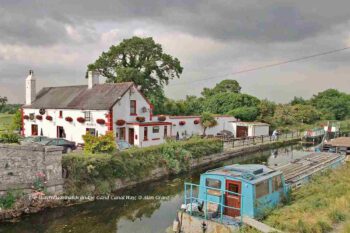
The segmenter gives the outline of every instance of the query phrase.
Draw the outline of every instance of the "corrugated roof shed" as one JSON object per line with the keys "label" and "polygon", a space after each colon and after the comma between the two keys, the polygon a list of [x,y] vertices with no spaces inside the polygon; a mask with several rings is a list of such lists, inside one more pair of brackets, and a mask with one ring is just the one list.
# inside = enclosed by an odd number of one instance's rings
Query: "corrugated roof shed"
{"label": "corrugated roof shed", "polygon": [[133,84],[133,82],[126,82],[122,83],[116,83],[110,84],[110,83],[94,85],[90,90],[87,85],[75,86],[51,87],[44,88],[38,93],[35,101],[30,105],[26,105],[22,107],[27,108],[31,108],[38,109],[42,108],[47,109],[70,109],[93,110],[109,110],[129,89]]}

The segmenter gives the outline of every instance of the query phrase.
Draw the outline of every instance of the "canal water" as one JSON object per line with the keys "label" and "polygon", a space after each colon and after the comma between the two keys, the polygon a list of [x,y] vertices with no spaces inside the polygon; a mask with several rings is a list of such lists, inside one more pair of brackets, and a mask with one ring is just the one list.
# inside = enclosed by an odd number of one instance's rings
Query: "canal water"
{"label": "canal water", "polygon": [[101,197],[109,200],[101,200],[75,206],[49,209],[39,213],[22,217],[18,222],[10,223],[0,224],[0,233],[62,233],[113,233],[164,233],[169,226],[171,226],[177,211],[183,200],[184,181],[198,183],[200,173],[204,172],[206,169],[210,169],[236,163],[252,163],[267,164],[273,167],[304,156],[307,152],[299,145],[294,145],[276,149],[263,151],[246,155],[212,165],[208,168],[194,171],[190,174],[186,174],[179,177],[165,179],[145,185],[141,185],[131,190],[121,193],[117,193],[109,197]]}

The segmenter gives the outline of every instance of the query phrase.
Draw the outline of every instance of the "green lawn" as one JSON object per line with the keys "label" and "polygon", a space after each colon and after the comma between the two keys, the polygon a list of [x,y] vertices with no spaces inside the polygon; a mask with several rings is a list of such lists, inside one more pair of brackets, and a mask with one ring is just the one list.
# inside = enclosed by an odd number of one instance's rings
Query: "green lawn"
{"label": "green lawn", "polygon": [[0,132],[10,128],[9,127],[11,126],[13,117],[15,115],[11,114],[0,114]]}

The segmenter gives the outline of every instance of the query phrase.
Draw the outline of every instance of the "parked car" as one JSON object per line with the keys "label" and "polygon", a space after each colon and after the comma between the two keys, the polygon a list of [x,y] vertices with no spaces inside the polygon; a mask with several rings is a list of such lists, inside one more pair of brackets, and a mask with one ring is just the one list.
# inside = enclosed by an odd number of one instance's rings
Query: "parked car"
{"label": "parked car", "polygon": [[57,138],[59,139],[49,139],[39,142],[37,143],[39,143],[46,146],[62,146],[63,148],[63,153],[69,153],[76,149],[76,147],[75,142],[67,140],[62,138]]}
{"label": "parked car", "polygon": [[31,137],[26,137],[21,140],[20,139],[20,144],[23,145],[25,145],[33,143],[37,143],[39,142],[48,140],[50,138],[43,136],[29,136]]}
{"label": "parked car", "polygon": [[128,149],[132,147],[128,142],[123,140],[118,140],[120,141],[117,141],[118,148],[119,150],[123,150]]}

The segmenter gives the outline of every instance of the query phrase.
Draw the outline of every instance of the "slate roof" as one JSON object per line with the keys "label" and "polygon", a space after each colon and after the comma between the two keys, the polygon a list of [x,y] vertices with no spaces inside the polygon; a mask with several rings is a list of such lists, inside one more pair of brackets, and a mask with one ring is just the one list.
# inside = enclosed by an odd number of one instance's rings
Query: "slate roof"
{"label": "slate roof", "polygon": [[94,85],[90,90],[87,85],[74,86],[52,87],[48,87],[44,88],[38,93],[35,101],[30,105],[26,105],[22,107],[27,108],[31,108],[38,109],[42,108],[47,109],[70,109],[93,110],[109,110],[129,89],[133,84],[133,82],[126,82],[122,83],[116,83],[110,84],[110,83]]}

